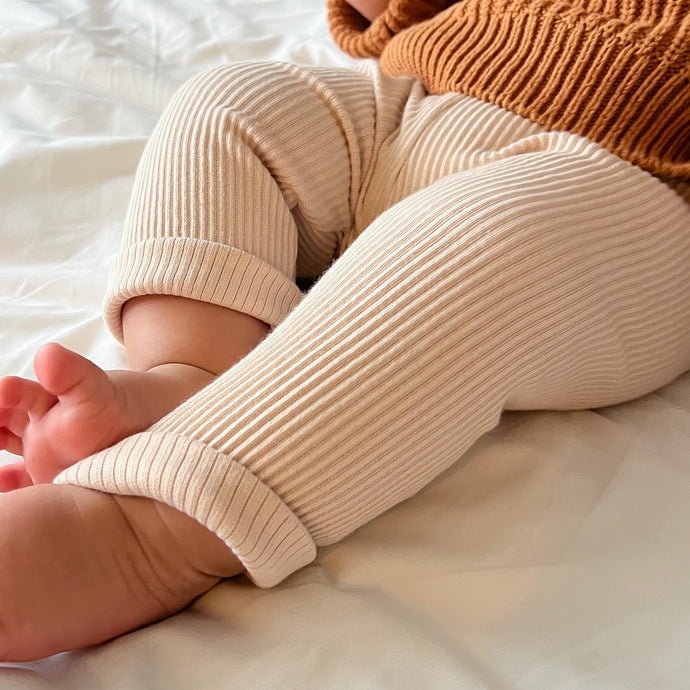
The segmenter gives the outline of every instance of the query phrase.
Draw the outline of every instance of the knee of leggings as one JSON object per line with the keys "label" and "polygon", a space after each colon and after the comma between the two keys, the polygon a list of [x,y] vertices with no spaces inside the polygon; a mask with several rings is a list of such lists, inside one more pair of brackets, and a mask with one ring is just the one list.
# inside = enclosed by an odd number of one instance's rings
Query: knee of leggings
{"label": "knee of leggings", "polygon": [[[178,118],[192,111],[197,113],[208,112],[221,108],[247,113],[265,111],[280,107],[280,98],[284,91],[279,88],[271,88],[270,100],[267,96],[267,88],[269,84],[275,84],[288,78],[290,70],[296,68],[278,61],[254,61],[234,63],[204,70],[188,80],[178,89],[166,110],[175,113]],[[285,98],[295,98],[291,95],[285,94]]]}

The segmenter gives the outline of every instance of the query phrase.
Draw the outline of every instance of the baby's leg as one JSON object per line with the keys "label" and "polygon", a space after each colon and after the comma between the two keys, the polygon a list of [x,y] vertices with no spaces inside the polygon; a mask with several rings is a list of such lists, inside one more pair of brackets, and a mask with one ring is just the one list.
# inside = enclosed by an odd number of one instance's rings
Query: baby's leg
{"label": "baby's leg", "polygon": [[[0,660],[27,660],[101,641],[175,613],[219,580],[242,572],[242,566],[225,544],[195,520],[166,505],[144,498],[122,497],[69,486],[30,486],[0,497]],[[103,372],[95,364],[57,345],[45,346],[36,357],[36,370],[40,383],[11,379],[0,382],[0,393],[6,401],[15,395],[13,410],[18,452],[35,473],[34,478],[49,480],[62,468],[97,447],[104,447],[151,423],[239,359],[264,336],[268,328],[256,319],[224,308],[173,297],[142,297],[129,303],[124,320],[130,363],[142,371]],[[29,485],[22,462],[0,474],[5,490]]]}
{"label": "baby's leg", "polygon": [[[173,102],[147,149],[135,185],[122,260],[110,297],[109,319],[116,333],[123,337],[132,367],[145,370],[176,365],[192,366],[214,377],[247,350],[298,303],[302,296],[294,281],[296,264],[303,275],[316,277],[333,258],[339,240],[351,226],[351,209],[368,156],[359,149],[358,137],[372,144],[375,132],[384,136],[393,124],[376,125],[365,111],[375,109],[365,77],[355,78],[353,102],[370,125],[370,132],[356,131],[344,108],[319,80],[293,66],[244,66],[202,75]],[[102,640],[178,610],[221,577],[236,574],[241,568],[228,547],[192,517],[151,499],[119,498],[103,493],[52,485],[25,488],[0,497],[0,659],[26,659]],[[68,434],[68,414],[89,407],[63,405],[58,394],[20,383],[26,393],[36,392],[44,405],[33,410],[38,426],[51,412]],[[4,424],[12,430],[14,449],[21,453],[33,434],[29,411],[13,404]],[[68,364],[87,368],[86,381],[104,376],[68,352],[54,349]],[[153,402],[173,406],[179,398],[159,390]],[[47,559],[56,559],[49,578],[36,579]],[[284,169],[278,185],[261,162]],[[242,114],[242,101],[254,97],[253,108],[266,111]],[[252,152],[247,139],[256,147],[273,142],[260,158]],[[229,315],[238,313],[249,320],[239,329]],[[182,160],[192,167],[181,176],[172,175]],[[320,176],[312,177],[315,154],[321,155]],[[259,493],[235,495],[251,506]],[[68,577],[72,569],[86,573],[81,580]],[[68,618],[75,625],[57,628],[54,623]],[[56,548],[36,549],[48,537]],[[227,108],[228,94],[234,94],[234,108]],[[233,406],[233,391],[227,391],[227,405]],[[107,597],[112,585],[114,606]]]}
{"label": "baby's leg", "polygon": [[172,614],[212,586],[221,578],[238,574],[243,569],[223,543],[197,522],[169,507],[147,499],[121,497],[77,487],[44,484],[26,488],[0,497],[0,661],[26,661],[105,640]]}
{"label": "baby's leg", "polygon": [[574,409],[612,404],[640,395],[671,380],[690,365],[688,310],[690,243],[687,232],[690,208],[661,182],[580,137],[555,134],[533,140],[514,155],[444,178],[395,205],[372,223],[274,332],[241,362],[151,428],[69,469],[59,480],[115,492],[152,496],[197,517],[233,549],[258,584],[271,585],[314,558],[316,546],[332,543],[415,492],[459,458],[484,433],[496,425],[504,408]]}
{"label": "baby's leg", "polygon": [[294,277],[316,278],[334,258],[341,238],[351,229],[358,192],[376,149],[394,129],[411,84],[408,80],[391,80],[385,99],[376,98],[370,78],[343,70],[308,71],[289,65],[252,63],[205,72],[184,86],[165,112],[142,157],[125,226],[123,248],[107,298],[106,317],[115,334],[124,341],[132,371],[105,372],[78,356],[52,344],[37,354],[35,365],[38,383],[14,378],[0,379],[0,446],[23,456],[22,462],[0,469],[0,492],[39,482],[50,481],[70,464],[148,427],[251,350],[302,298]]}
{"label": "baby's leg", "polygon": [[[288,65],[237,65],[201,74],[182,88],[161,119],[143,154],[127,218],[123,248],[108,296],[106,317],[115,334],[124,341],[132,369],[154,375],[101,371],[75,355],[52,345],[37,354],[36,371],[40,385],[13,377],[0,382],[0,447],[24,456],[22,462],[0,469],[0,492],[37,482],[48,481],[73,462],[147,427],[244,355],[301,300],[301,293],[294,281],[296,274],[314,278],[333,260],[340,239],[351,227],[353,206],[376,139],[382,140],[395,123],[376,123],[370,80],[341,70],[335,81],[351,82],[348,107],[308,72]],[[390,101],[401,103],[409,87],[401,80]]]}

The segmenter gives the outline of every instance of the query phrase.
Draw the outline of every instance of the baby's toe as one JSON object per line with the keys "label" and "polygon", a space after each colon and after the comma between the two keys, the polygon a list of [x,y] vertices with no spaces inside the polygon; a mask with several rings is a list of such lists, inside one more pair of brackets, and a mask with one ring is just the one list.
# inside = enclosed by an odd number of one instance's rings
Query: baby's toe
{"label": "baby's toe", "polygon": [[24,463],[20,461],[16,463],[0,466],[0,492],[4,493],[12,491],[32,485],[32,481],[25,469]]}
{"label": "baby's toe", "polygon": [[[15,408],[4,408],[0,407],[0,432],[4,431],[10,436],[21,438],[24,434],[26,427],[29,422],[29,418],[27,412],[21,409]],[[0,440],[0,448],[5,448],[9,450],[6,446],[2,446],[2,442]]]}
{"label": "baby's toe", "polygon": [[7,410],[19,410],[39,418],[43,416],[57,401],[55,397],[49,393],[37,382],[18,377],[6,377],[0,380],[0,409]]}

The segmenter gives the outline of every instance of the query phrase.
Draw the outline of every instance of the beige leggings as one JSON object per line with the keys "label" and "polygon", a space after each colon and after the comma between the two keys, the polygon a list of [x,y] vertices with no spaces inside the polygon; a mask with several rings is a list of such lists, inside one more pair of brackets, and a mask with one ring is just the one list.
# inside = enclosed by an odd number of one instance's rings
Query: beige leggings
{"label": "beige leggings", "polygon": [[[354,71],[249,63],[204,72],[180,89],[148,143],[137,175],[123,246],[107,298],[106,319],[119,336],[121,304],[134,296],[162,292],[212,302],[253,315],[275,328],[268,338],[238,364],[152,428],[75,465],[58,479],[115,493],[151,496],[185,511],[217,533],[242,560],[254,582],[269,587],[314,558],[317,546],[334,542],[419,489],[457,460],[476,439],[497,424],[503,409],[564,409],[603,406],[636,397],[669,381],[690,366],[690,206],[664,183],[577,135],[552,132],[497,107],[462,95],[428,96],[415,81],[385,78],[371,64]],[[295,285],[296,276],[317,277],[327,271],[305,297]]]}

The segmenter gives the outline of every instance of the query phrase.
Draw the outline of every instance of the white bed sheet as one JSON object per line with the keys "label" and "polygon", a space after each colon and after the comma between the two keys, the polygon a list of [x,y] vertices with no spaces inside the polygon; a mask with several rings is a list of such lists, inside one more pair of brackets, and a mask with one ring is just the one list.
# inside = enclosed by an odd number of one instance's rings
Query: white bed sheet
{"label": "white bed sheet", "polygon": [[[449,471],[423,492],[320,555],[318,561],[273,590],[263,592],[242,579],[221,584],[180,615],[100,646],[30,664],[0,665],[0,688],[550,688],[690,688],[690,500],[690,374],[659,391],[634,402],[595,412],[510,414]],[[31,374],[31,355],[42,342],[56,339],[109,367],[124,366],[123,352],[101,324],[100,303],[107,268],[115,252],[137,161],[156,119],[178,85],[199,70],[238,59],[276,58],[310,64],[350,64],[328,38],[322,0],[288,3],[277,0],[1,0],[0,5],[0,373]]]}

